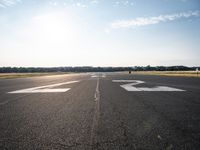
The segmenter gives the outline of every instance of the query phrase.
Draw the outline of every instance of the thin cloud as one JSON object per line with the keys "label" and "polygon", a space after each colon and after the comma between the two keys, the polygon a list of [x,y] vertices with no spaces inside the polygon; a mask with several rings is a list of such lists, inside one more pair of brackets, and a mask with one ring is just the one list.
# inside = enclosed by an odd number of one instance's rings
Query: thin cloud
{"label": "thin cloud", "polygon": [[116,0],[115,2],[114,0],[114,5],[112,6],[133,6],[134,5],[133,0]]}
{"label": "thin cloud", "polygon": [[97,0],[93,0],[89,2],[92,4],[98,4],[100,2]]}
{"label": "thin cloud", "polygon": [[187,12],[179,13],[167,15],[162,15],[154,17],[140,17],[135,19],[129,20],[123,20],[115,21],[111,23],[111,28],[135,28],[135,27],[151,25],[156,24],[163,22],[167,22],[183,18],[196,17],[198,17],[200,14],[200,12],[198,11],[191,11]]}
{"label": "thin cloud", "polygon": [[78,1],[75,5],[78,7],[81,7],[84,8],[88,6],[79,2]]}
{"label": "thin cloud", "polygon": [[14,5],[19,2],[21,2],[21,0],[0,0],[0,7],[4,8]]}

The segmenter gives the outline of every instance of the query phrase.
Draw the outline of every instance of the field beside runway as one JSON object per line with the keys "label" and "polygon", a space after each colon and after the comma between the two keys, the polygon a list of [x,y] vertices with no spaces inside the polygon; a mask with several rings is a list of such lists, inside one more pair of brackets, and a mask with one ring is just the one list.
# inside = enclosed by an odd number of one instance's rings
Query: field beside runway
{"label": "field beside runway", "polygon": [[146,75],[144,74],[149,75],[154,75],[169,76],[175,76],[179,77],[177,76],[184,77],[200,77],[200,72],[198,75],[196,71],[134,71],[133,74],[139,74]]}
{"label": "field beside runway", "polygon": [[21,78],[29,77],[44,76],[59,75],[69,74],[73,74],[72,73],[68,73],[56,72],[50,72],[48,73],[0,73],[0,79],[6,79]]}

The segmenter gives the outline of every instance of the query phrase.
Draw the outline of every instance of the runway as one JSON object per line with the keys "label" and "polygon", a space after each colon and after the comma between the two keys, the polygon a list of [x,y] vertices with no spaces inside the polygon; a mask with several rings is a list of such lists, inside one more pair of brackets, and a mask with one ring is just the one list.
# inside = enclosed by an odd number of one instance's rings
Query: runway
{"label": "runway", "polygon": [[75,149],[79,150],[86,149],[111,150],[109,149],[122,150],[137,149],[158,150],[162,149],[171,150],[173,149],[178,150],[197,150],[200,146],[200,82],[199,78],[140,75],[121,73],[80,73],[82,74],[62,75],[13,79],[0,79],[0,149]]}

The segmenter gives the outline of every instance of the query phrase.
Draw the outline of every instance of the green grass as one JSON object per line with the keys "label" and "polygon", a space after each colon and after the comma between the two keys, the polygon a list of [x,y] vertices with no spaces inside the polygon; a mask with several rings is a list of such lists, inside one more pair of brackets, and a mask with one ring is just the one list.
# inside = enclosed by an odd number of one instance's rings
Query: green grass
{"label": "green grass", "polygon": [[55,72],[52,72],[48,73],[0,73],[0,79],[6,79],[19,78],[32,77],[41,76],[45,76],[58,75],[71,74],[69,73]]}

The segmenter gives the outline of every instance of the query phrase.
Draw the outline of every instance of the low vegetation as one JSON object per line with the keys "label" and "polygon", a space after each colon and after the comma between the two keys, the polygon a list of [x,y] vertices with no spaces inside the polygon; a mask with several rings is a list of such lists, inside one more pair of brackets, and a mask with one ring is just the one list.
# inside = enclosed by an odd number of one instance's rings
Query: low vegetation
{"label": "low vegetation", "polygon": [[58,73],[52,72],[54,73],[0,73],[0,79],[6,79],[19,78],[30,77],[43,76],[58,75],[67,74],[65,73]]}
{"label": "low vegetation", "polygon": [[133,74],[137,74],[150,75],[157,75],[172,76],[176,76],[191,77],[200,77],[200,74],[196,74],[198,73],[195,71],[134,71]]}
{"label": "low vegetation", "polygon": [[37,76],[52,75],[63,74],[67,73],[86,72],[118,72],[131,71],[135,73],[136,74],[142,74],[157,75],[176,76],[180,76],[197,77],[197,73],[195,70],[198,68],[200,69],[200,67],[195,67],[179,66],[157,66],[153,67],[149,65],[148,66],[144,66],[124,67],[92,67],[88,66],[78,67],[48,67],[50,68],[42,67],[0,67],[0,78],[10,78],[29,77]]}

